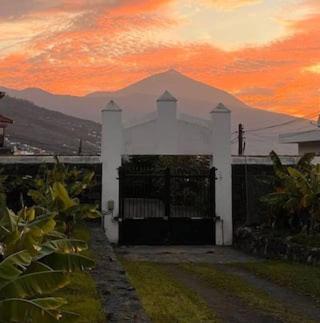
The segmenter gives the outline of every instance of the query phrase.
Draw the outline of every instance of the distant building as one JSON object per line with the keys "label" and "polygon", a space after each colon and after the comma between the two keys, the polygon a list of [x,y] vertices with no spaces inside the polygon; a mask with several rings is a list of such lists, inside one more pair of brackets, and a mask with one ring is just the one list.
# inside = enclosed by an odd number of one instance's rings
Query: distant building
{"label": "distant building", "polygon": [[[11,148],[5,146],[5,132],[8,125],[13,123],[13,120],[4,116],[0,115],[0,155],[5,155],[12,154],[13,152]],[[0,92],[0,99],[4,97],[4,92]]]}
{"label": "distant building", "polygon": [[299,155],[303,155],[303,154],[312,152],[313,153],[317,153],[315,154],[320,155],[320,114],[319,116],[317,126],[318,127],[313,130],[304,131],[300,132],[286,133],[279,136],[280,143],[289,144],[294,144],[292,143],[298,144],[298,147]]}

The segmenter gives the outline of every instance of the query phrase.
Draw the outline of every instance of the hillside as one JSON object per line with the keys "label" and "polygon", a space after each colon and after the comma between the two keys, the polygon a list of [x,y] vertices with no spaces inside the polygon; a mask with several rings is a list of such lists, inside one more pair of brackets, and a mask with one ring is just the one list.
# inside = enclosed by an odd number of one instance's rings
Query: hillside
{"label": "hillside", "polygon": [[80,137],[83,141],[83,153],[88,154],[97,154],[99,150],[100,134],[100,125],[91,121],[84,120],[65,115],[64,114],[39,107],[28,101],[9,97],[5,97],[0,102],[0,113],[14,120],[14,124],[9,126],[7,130],[9,142],[22,143],[43,149],[50,153],[70,155],[77,153],[79,144]]}
{"label": "hillside", "polygon": [[[312,128],[309,120],[298,119],[288,115],[257,109],[250,107],[232,95],[226,92],[190,78],[174,70],[166,72],[154,75],[114,92],[96,92],[83,97],[52,94],[39,89],[11,90],[13,89],[0,88],[12,96],[29,100],[40,106],[75,117],[97,122],[101,120],[100,111],[110,99],[114,99],[123,110],[123,119],[127,124],[142,117],[145,113],[151,113],[155,111],[157,97],[165,90],[169,90],[179,101],[179,112],[187,113],[197,117],[208,118],[211,110],[220,102],[232,110],[232,123],[233,133],[237,130],[238,123],[243,123],[245,130],[253,130],[267,127],[266,130],[248,131],[246,135],[246,154],[268,154],[272,149],[282,154],[297,154],[297,147],[293,145],[280,145],[277,138],[280,133]],[[277,124],[286,124],[279,127],[268,127]],[[234,139],[233,152],[236,153],[236,143]]]}

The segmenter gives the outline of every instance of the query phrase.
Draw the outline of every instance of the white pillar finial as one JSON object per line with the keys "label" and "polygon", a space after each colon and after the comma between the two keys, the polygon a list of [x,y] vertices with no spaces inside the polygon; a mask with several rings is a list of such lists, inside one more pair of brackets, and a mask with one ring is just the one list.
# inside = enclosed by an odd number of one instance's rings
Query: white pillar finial
{"label": "white pillar finial", "polygon": [[176,154],[178,149],[177,144],[177,130],[178,126],[177,117],[177,100],[172,94],[166,91],[157,99],[157,134],[156,141],[157,150],[158,154]]}

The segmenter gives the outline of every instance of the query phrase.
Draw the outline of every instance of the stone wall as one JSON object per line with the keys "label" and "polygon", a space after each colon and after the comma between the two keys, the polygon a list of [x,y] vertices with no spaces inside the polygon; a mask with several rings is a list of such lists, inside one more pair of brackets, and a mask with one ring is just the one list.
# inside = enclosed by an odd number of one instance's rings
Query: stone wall
{"label": "stone wall", "polygon": [[320,265],[320,248],[309,248],[290,241],[290,237],[286,238],[274,237],[270,236],[270,233],[262,233],[261,231],[254,228],[246,227],[241,227],[236,230],[234,234],[234,246],[239,249],[249,254],[252,254],[260,257],[272,259],[292,260],[292,261],[316,265]]}

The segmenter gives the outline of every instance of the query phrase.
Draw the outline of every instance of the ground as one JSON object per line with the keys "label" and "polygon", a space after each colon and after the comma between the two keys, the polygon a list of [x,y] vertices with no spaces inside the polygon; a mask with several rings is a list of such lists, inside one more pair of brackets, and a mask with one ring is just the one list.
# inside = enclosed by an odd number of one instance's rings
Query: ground
{"label": "ground", "polygon": [[320,322],[320,268],[291,263],[259,260],[245,255],[230,248],[223,248],[211,247],[121,247],[116,250],[119,258],[127,272],[130,281],[137,291],[145,310],[152,322]]}

